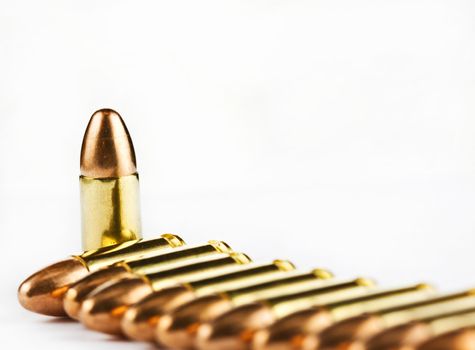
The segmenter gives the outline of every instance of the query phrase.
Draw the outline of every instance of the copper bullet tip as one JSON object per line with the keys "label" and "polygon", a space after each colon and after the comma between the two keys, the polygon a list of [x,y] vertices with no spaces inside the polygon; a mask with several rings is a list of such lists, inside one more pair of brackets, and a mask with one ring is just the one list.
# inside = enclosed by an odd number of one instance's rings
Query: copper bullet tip
{"label": "copper bullet tip", "polygon": [[431,339],[416,348],[419,350],[444,350],[448,349],[455,350],[471,350],[475,349],[475,329],[471,328],[464,328],[441,335]]}
{"label": "copper bullet tip", "polygon": [[220,316],[211,322],[201,325],[198,330],[196,346],[200,349],[214,350],[223,349],[229,349],[246,350],[250,348],[256,330],[269,326],[276,320],[274,315],[270,309],[264,304],[256,302],[240,306]]}
{"label": "copper bullet tip", "polygon": [[179,286],[169,287],[155,292],[147,296],[129,308],[122,320],[121,327],[124,334],[129,338],[135,340],[153,342],[155,338],[155,331],[160,318],[178,307],[194,299],[195,295],[193,291],[185,286]]}
{"label": "copper bullet tip", "polygon": [[152,287],[140,277],[122,279],[115,282],[112,281],[98,291],[91,294],[82,304],[79,313],[79,320],[86,326],[91,329],[105,333],[116,335],[121,335],[121,320],[128,307],[152,292]]}
{"label": "copper bullet tip", "polygon": [[321,347],[337,347],[342,343],[348,344],[353,343],[364,343],[373,336],[383,331],[386,327],[383,319],[377,315],[369,313],[364,314],[345,319],[325,329],[318,337],[319,338]]}
{"label": "copper bullet tip", "polygon": [[78,260],[74,258],[70,258],[53,264],[37,272],[26,279],[20,286],[18,290],[18,298],[21,305],[28,310],[45,315],[56,316],[66,316],[63,306],[63,297],[70,285],[88,274],[88,269]]}
{"label": "copper bullet tip", "polygon": [[318,346],[318,338],[313,336],[318,334],[332,324],[333,320],[330,314],[318,308],[309,308],[291,314],[283,318],[278,320],[271,326],[257,331],[254,336],[252,341],[254,350],[277,350],[284,349],[292,344],[295,349],[316,349]]}
{"label": "copper bullet tip", "polygon": [[119,264],[118,266],[112,266],[98,270],[90,274],[71,285],[65,294],[63,300],[63,307],[68,316],[77,320],[79,317],[79,311],[84,300],[99,287],[109,281],[116,281],[128,277],[134,277],[135,275]]}
{"label": "copper bullet tip", "polygon": [[232,309],[233,305],[229,299],[223,297],[218,294],[211,294],[193,300],[178,307],[171,312],[160,317],[155,335],[157,343],[170,348],[189,349],[193,348],[197,333],[201,324],[212,320],[224,313]]}
{"label": "copper bullet tip", "polygon": [[420,344],[433,336],[429,326],[422,322],[415,321],[388,329],[377,334],[366,343],[367,349],[374,350],[403,347],[411,347],[415,344]]}
{"label": "copper bullet tip", "polygon": [[110,178],[131,175],[137,173],[135,153],[133,145],[128,131],[120,115],[112,109],[102,109],[95,112],[92,116],[86,129],[82,145],[80,161],[81,175],[94,178]]}

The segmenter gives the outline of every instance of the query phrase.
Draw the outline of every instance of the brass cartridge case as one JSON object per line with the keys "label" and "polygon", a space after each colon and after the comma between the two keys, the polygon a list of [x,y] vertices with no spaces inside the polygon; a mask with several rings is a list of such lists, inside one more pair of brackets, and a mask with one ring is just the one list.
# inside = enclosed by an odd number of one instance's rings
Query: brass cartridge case
{"label": "brass cartridge case", "polygon": [[225,243],[221,241],[211,241],[206,244],[192,247],[178,247],[174,250],[162,252],[158,251],[153,255],[148,255],[144,258],[126,260],[112,266],[94,272],[86,276],[70,286],[65,295],[63,301],[64,309],[70,318],[77,319],[81,304],[88,295],[103,283],[125,278],[132,278],[143,275],[147,273],[152,273],[186,264],[186,262],[209,256],[225,253],[231,253],[232,249]]}
{"label": "brass cartridge case", "polygon": [[234,307],[258,300],[277,296],[290,291],[303,290],[313,287],[322,286],[324,282],[333,277],[331,273],[325,270],[320,269],[316,269],[309,272],[290,271],[286,273],[286,276],[277,278],[270,281],[246,287],[237,288],[226,290],[220,293],[201,296],[182,305],[159,318],[156,330],[155,339],[159,345],[175,344],[176,347],[183,348],[189,348],[193,347],[196,336],[196,332],[201,324],[209,321],[230,310]]}
{"label": "brass cartridge case", "polygon": [[197,259],[185,265],[164,270],[150,274],[129,278],[121,279],[114,283],[110,283],[88,297],[84,301],[79,312],[79,318],[81,322],[89,328],[106,333],[120,335],[121,331],[120,325],[122,317],[130,305],[134,304],[154,291],[160,290],[164,288],[177,285],[195,279],[212,276],[230,271],[237,265],[250,263],[250,258],[242,253],[222,253],[216,256]]}
{"label": "brass cartridge case", "polygon": [[318,334],[324,329],[334,323],[360,314],[372,312],[384,308],[393,307],[426,299],[434,294],[434,289],[425,284],[418,284],[418,285],[402,288],[383,291],[376,291],[364,296],[328,304],[323,307],[312,307],[296,312],[276,321],[273,325],[265,329],[258,331],[253,338],[253,350],[277,350],[292,346],[295,350],[300,349],[317,348],[318,344]]}
{"label": "brass cartridge case", "polygon": [[364,295],[370,292],[374,285],[373,281],[363,278],[341,282],[329,282],[327,285],[299,292],[293,292],[269,299],[240,306],[225,313],[215,319],[200,326],[197,332],[197,339],[196,346],[200,349],[251,349],[252,341],[256,332],[269,326],[277,320],[297,311],[313,306],[323,307],[328,304],[334,303]]}
{"label": "brass cartridge case", "polygon": [[[177,248],[185,246],[185,242],[177,235],[166,233],[155,239],[130,241],[115,245],[101,248],[94,251],[87,251],[83,254],[79,256],[74,256],[74,258],[79,259],[91,272],[96,271],[104,267],[121,262],[126,261],[142,259],[164,253],[172,250],[169,248]],[[100,252],[98,254],[94,252]]]}
{"label": "brass cartridge case", "polygon": [[115,111],[108,109],[102,109],[93,114],[86,129],[83,141],[80,160],[81,166],[80,186],[82,227],[82,242],[84,250],[96,249],[104,246],[111,245],[141,238],[141,225],[139,199],[139,184],[134,147],[128,131],[120,115]]}
{"label": "brass cartridge case", "polygon": [[201,279],[194,281],[156,291],[130,307],[124,315],[121,324],[122,331],[128,338],[141,341],[153,341],[156,326],[161,316],[190,301],[200,296],[221,292],[231,288],[235,289],[245,287],[272,280],[281,276],[285,273],[295,269],[294,265],[288,261],[280,260],[276,260],[269,264],[264,264],[256,265],[252,264],[240,266],[234,271],[208,278]]}
{"label": "brass cartridge case", "polygon": [[[360,348],[379,333],[391,328],[417,320],[450,312],[454,312],[468,308],[472,305],[475,306],[475,295],[473,291],[465,292],[441,296],[433,297],[427,300],[389,308],[367,313],[346,319],[331,326],[321,333],[317,342],[320,348],[330,349],[359,344]],[[306,347],[306,349],[315,349],[315,345]],[[315,344],[315,339],[305,342]]]}
{"label": "brass cartridge case", "polygon": [[84,176],[80,176],[82,243],[83,249],[87,250],[110,245],[141,238],[141,225],[139,199],[139,178],[137,173],[131,175],[114,178],[93,178]]}
{"label": "brass cartridge case", "polygon": [[51,265],[37,272],[25,280],[20,286],[18,292],[18,298],[22,306],[31,311],[52,316],[66,316],[63,306],[63,298],[70,286],[86,276],[91,272],[97,271],[101,268],[127,259],[138,258],[165,251],[172,248],[184,245],[183,241],[180,237],[170,234],[164,234],[160,238],[148,240],[140,240],[124,242],[124,243],[88,251]]}

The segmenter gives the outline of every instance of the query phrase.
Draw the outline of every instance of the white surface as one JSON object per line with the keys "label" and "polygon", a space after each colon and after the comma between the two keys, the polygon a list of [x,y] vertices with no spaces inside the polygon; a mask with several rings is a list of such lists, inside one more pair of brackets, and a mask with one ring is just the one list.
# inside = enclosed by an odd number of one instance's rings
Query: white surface
{"label": "white surface", "polygon": [[445,290],[475,285],[473,258],[475,227],[475,4],[471,1],[274,1],[31,1],[0,1],[0,214],[2,246],[1,323],[2,342],[13,348],[37,347],[82,349],[86,346],[110,348],[138,348],[142,345],[108,341],[101,335],[83,331],[76,323],[58,323],[22,310],[14,297],[20,281],[38,268],[79,250],[78,156],[83,132],[91,112],[100,107],[113,107],[122,114],[134,139],[141,176],[144,230],[147,238],[163,232],[178,232],[191,244],[218,237],[259,260],[288,257],[301,267],[328,267],[341,277],[368,275],[389,286],[423,280],[434,282]]}

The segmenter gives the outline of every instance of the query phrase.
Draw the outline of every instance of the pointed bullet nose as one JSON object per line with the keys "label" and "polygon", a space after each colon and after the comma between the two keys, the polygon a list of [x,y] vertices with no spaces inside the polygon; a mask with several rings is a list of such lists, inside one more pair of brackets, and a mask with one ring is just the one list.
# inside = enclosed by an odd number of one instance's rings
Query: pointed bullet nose
{"label": "pointed bullet nose", "polygon": [[121,335],[121,321],[124,314],[131,305],[153,292],[151,286],[139,277],[136,276],[131,278],[127,277],[116,281],[111,281],[105,284],[102,288],[85,299],[82,304],[79,313],[79,319],[86,327],[100,332],[117,335]]}
{"label": "pointed bullet nose", "polygon": [[68,316],[76,320],[79,318],[79,314],[82,302],[97,288],[103,284],[110,281],[117,280],[127,277],[135,276],[132,274],[122,266],[112,266],[94,272],[81,279],[72,285],[70,287],[64,296],[63,301],[63,307]]}
{"label": "pointed bullet nose", "polygon": [[88,274],[88,270],[82,263],[72,257],[71,259],[64,260],[49,266],[39,271],[28,278],[21,284],[18,290],[18,298],[20,303],[24,308],[37,313],[53,316],[66,316],[65,312],[63,308],[63,296],[71,284]]}
{"label": "pointed bullet nose", "polygon": [[197,331],[196,348],[203,350],[213,350],[228,349],[245,350],[250,348],[253,336],[259,330],[267,327],[276,321],[276,316],[269,307],[262,303],[256,302],[239,306],[223,314],[217,318],[200,326]]}
{"label": "pointed bullet nose", "polygon": [[189,349],[193,348],[199,326],[204,323],[212,320],[230,310],[233,306],[232,301],[217,294],[212,294],[197,298],[177,308],[171,312],[164,315],[160,320],[155,330],[157,344],[163,345],[167,348]]}
{"label": "pointed bullet nose", "polygon": [[96,178],[107,178],[125,176],[137,173],[136,164],[135,151],[129,133],[123,120],[119,114],[111,109],[102,109],[95,112],[92,116],[86,129],[83,141],[81,153],[81,175]]}
{"label": "pointed bullet nose", "polygon": [[192,290],[182,285],[170,287],[154,292],[144,298],[129,308],[122,319],[121,326],[123,332],[128,338],[139,341],[153,342],[155,330],[161,317],[166,314],[172,311],[178,307],[194,299],[196,296]]}

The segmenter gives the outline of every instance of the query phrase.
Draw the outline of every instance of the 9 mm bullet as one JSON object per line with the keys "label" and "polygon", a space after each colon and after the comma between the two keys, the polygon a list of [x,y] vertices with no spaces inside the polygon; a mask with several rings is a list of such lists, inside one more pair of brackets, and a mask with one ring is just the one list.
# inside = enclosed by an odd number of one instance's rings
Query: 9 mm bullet
{"label": "9 mm bullet", "polygon": [[178,236],[164,234],[161,238],[144,241],[140,240],[140,220],[138,179],[134,149],[127,129],[119,114],[107,108],[94,113],[90,120],[84,136],[80,159],[81,177],[80,175],[83,249],[87,252],[53,264],[39,271],[28,278],[19,286],[18,298],[22,306],[31,311],[52,316],[65,316],[62,299],[70,285],[89,273],[109,264],[133,257],[143,257],[152,251],[156,252],[168,248],[181,246],[185,243]]}
{"label": "9 mm bullet", "polygon": [[[439,336],[446,333],[455,332],[452,334],[446,334],[446,338],[435,340],[424,347],[428,348],[443,344],[446,346],[450,344],[453,345],[443,349],[453,349],[454,345],[463,348],[469,345],[464,338],[464,332],[458,333],[456,331],[466,328],[475,328],[475,306],[473,305],[468,309],[451,312],[440,313],[426,318],[418,319],[403,325],[393,327],[377,335],[368,342],[367,347],[368,350],[381,350],[390,348],[414,350],[432,338]],[[458,344],[459,340],[463,340],[463,344]],[[469,339],[474,340],[473,336]]]}
{"label": "9 mm bullet", "polygon": [[[308,308],[289,315],[277,321],[268,328],[258,331],[253,338],[253,344],[252,348],[255,350],[277,350],[289,347],[293,349],[314,349],[318,348],[318,334],[333,323],[358,315],[376,311],[383,308],[394,307],[412,302],[420,301],[428,298],[435,293],[434,289],[426,284],[418,284],[413,286],[383,291],[376,291],[364,296],[325,305],[324,307],[318,307]],[[306,335],[312,335],[310,338]]]}
{"label": "9 mm bullet", "polygon": [[240,288],[270,281],[283,276],[289,272],[294,270],[295,266],[291,262],[283,260],[276,260],[268,264],[252,264],[240,266],[235,271],[208,278],[200,279],[154,292],[131,306],[125,313],[121,323],[122,332],[129,338],[135,340],[152,342],[154,339],[154,332],[159,319],[165,314],[190,301],[202,296],[222,292],[228,289]]}
{"label": "9 mm bullet", "polygon": [[217,294],[203,296],[195,299],[177,308],[171,312],[160,317],[156,331],[156,340],[159,345],[165,345],[171,347],[173,343],[178,348],[190,348],[194,345],[197,333],[196,332],[201,325],[214,319],[235,307],[259,300],[278,296],[291,291],[300,291],[325,284],[325,282],[334,276],[326,270],[318,269],[308,272],[301,272],[297,271],[289,272],[268,282],[260,283],[247,287],[225,290]]}
{"label": "9 mm bullet", "polygon": [[141,224],[139,198],[139,179],[137,171],[135,152],[129,133],[120,115],[111,109],[101,109],[92,115],[84,135],[80,159],[80,183],[83,250],[89,250],[141,238]]}
{"label": "9 mm bullet", "polygon": [[416,348],[419,350],[444,350],[448,349],[455,350],[475,350],[475,309],[472,309],[443,317],[433,321],[431,325],[432,331],[432,338],[424,342]]}
{"label": "9 mm bullet", "polygon": [[38,313],[51,316],[67,316],[63,306],[63,298],[70,287],[72,285],[92,272],[97,271],[112,264],[125,260],[133,258],[141,258],[153,254],[158,254],[159,252],[170,251],[174,248],[183,246],[185,243],[180,237],[170,234],[163,234],[160,238],[148,240],[137,240],[125,242],[120,244],[87,251],[82,254],[73,256],[67,259],[58,262],[46,267],[27,278],[20,286],[18,290],[18,298],[21,305],[28,310]]}
{"label": "9 mm bullet", "polygon": [[[377,334],[386,334],[385,330],[396,329],[417,320],[423,319],[467,309],[475,306],[475,291],[469,289],[469,291],[430,298],[427,300],[394,307],[385,308],[374,312],[368,312],[364,314],[346,319],[331,326],[323,331],[320,335],[308,335],[310,338],[318,336],[319,341],[307,342],[317,344],[319,349],[339,349],[343,347],[357,347],[365,349],[372,342],[376,348],[384,345],[387,339]],[[310,346],[306,349],[315,349],[315,347]],[[389,342],[393,341],[396,336],[389,340]]]}
{"label": "9 mm bullet", "polygon": [[181,266],[169,268],[153,273],[133,278],[126,278],[107,284],[96,292],[94,292],[88,297],[84,301],[79,312],[79,320],[90,329],[116,335],[121,335],[121,320],[128,307],[155,291],[201,278],[213,276],[232,271],[237,265],[250,264],[251,260],[246,254],[231,252],[227,254],[220,254],[216,256],[194,259]]}
{"label": "9 mm bullet", "polygon": [[343,281],[329,281],[323,286],[302,291],[297,293],[293,292],[264,300],[239,306],[231,310],[211,321],[201,325],[197,332],[197,341],[195,345],[200,349],[216,350],[221,349],[250,349],[252,345],[252,340],[256,332],[269,326],[278,320],[290,314],[311,306],[322,307],[326,305],[368,294],[374,287],[374,282],[365,278],[358,278],[353,280]]}
{"label": "9 mm bullet", "polygon": [[212,256],[222,253],[231,253],[232,249],[224,242],[220,241],[210,241],[206,244],[189,247],[179,247],[170,251],[158,251],[145,257],[146,258],[124,260],[118,263],[92,273],[79,280],[68,288],[62,301],[64,309],[68,316],[74,319],[78,319],[78,313],[82,302],[91,292],[104,283],[119,280],[117,279],[140,277],[148,273],[153,273],[168,268],[177,267],[186,263],[200,258]]}

